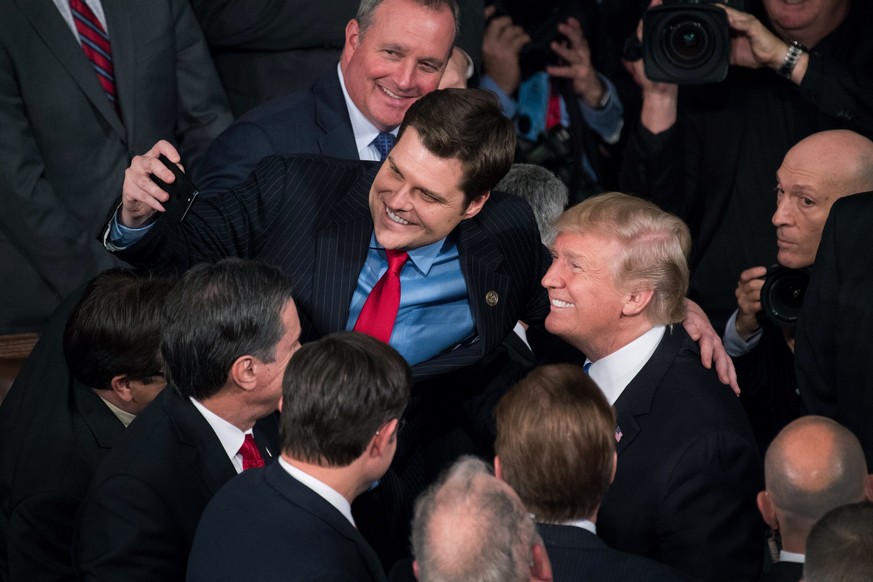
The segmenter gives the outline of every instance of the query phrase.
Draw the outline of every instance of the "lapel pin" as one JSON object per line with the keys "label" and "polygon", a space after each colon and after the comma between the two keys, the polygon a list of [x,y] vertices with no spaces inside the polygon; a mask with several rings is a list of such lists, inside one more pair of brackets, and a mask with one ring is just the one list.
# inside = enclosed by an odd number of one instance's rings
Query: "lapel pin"
{"label": "lapel pin", "polygon": [[485,301],[488,306],[493,307],[497,305],[499,301],[499,296],[497,292],[492,290],[487,292],[485,296]]}

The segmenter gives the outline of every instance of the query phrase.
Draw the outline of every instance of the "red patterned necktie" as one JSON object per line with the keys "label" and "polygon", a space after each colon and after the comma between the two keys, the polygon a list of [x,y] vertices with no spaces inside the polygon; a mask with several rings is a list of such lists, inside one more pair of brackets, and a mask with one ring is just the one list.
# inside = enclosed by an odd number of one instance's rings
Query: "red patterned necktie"
{"label": "red patterned necktie", "polygon": [[354,327],[355,331],[361,332],[387,343],[389,342],[396,318],[400,301],[400,273],[409,256],[406,252],[386,249],[388,269],[375,285],[367,298],[362,310]]}
{"label": "red patterned necktie", "polygon": [[120,116],[120,108],[118,104],[109,37],[97,17],[88,5],[82,0],[69,0],[74,22],[86,56],[90,61],[104,92],[116,111]]}
{"label": "red patterned necktie", "polygon": [[243,470],[254,468],[264,467],[264,461],[257,447],[252,434],[248,433],[245,435],[244,442],[239,451],[243,459]]}

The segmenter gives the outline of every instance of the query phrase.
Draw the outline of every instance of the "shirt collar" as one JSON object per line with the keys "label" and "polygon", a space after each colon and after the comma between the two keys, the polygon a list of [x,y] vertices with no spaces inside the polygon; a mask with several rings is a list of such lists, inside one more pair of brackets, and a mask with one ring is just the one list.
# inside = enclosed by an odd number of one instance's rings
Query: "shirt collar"
{"label": "shirt collar", "polygon": [[[379,161],[379,157],[374,148],[371,148],[371,144],[380,132],[364,115],[358,108],[350,97],[345,86],[343,74],[339,63],[337,69],[340,84],[351,122],[356,144],[356,148],[359,153],[360,159],[364,160]],[[395,128],[391,132],[396,138],[399,128]]]}
{"label": "shirt collar", "polygon": [[[429,245],[408,251],[409,260],[422,275],[426,276],[437,259],[454,251],[455,245],[451,237],[445,237]],[[372,232],[369,247],[369,248],[384,250],[384,248],[375,238],[375,232]]]}
{"label": "shirt collar", "polygon": [[597,535],[596,527],[595,523],[587,519],[582,519],[580,520],[573,520],[562,523],[561,525],[580,528],[589,531],[594,534]]}
{"label": "shirt collar", "polygon": [[313,491],[338,510],[352,525],[356,527],[351,511],[351,506],[347,499],[338,492],[326,484],[298,468],[293,466],[280,456],[278,460],[281,467],[295,479],[305,486]]}
{"label": "shirt collar", "polygon": [[219,440],[228,457],[237,469],[239,473],[242,469],[242,465],[236,458],[244,441],[246,432],[242,431],[237,427],[208,409],[202,403],[195,399],[189,397],[191,401],[209,424],[215,433]]}
{"label": "shirt collar", "polygon": [[803,564],[805,563],[805,554],[802,554],[790,552],[784,550],[780,550],[779,561],[782,562],[791,562]]}
{"label": "shirt collar", "polygon": [[665,332],[665,326],[655,326],[636,339],[615,352],[593,363],[589,370],[589,375],[599,386],[611,405],[615,403],[623,391],[649,360],[660,342]]}
{"label": "shirt collar", "polygon": [[104,398],[98,393],[98,396],[121,423],[126,427],[132,422],[135,417],[135,415],[129,412],[123,410],[113,404]]}

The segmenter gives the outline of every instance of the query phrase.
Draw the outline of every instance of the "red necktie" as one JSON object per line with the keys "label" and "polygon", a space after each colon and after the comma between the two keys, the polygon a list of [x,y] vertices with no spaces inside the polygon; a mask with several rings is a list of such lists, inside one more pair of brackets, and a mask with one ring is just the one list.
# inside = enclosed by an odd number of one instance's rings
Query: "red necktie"
{"label": "red necktie", "polygon": [[254,468],[264,467],[264,461],[257,447],[252,434],[248,433],[245,435],[244,442],[239,451],[243,459],[243,470]]}
{"label": "red necktie", "polygon": [[98,80],[104,92],[120,116],[120,110],[117,100],[117,94],[114,75],[109,38],[100,22],[90,7],[81,0],[70,0],[70,5],[75,25],[85,53],[97,75]]}
{"label": "red necktie", "polygon": [[409,256],[406,252],[386,249],[388,269],[373,288],[365,303],[354,327],[355,331],[361,332],[387,343],[389,342],[396,318],[400,301],[400,273]]}

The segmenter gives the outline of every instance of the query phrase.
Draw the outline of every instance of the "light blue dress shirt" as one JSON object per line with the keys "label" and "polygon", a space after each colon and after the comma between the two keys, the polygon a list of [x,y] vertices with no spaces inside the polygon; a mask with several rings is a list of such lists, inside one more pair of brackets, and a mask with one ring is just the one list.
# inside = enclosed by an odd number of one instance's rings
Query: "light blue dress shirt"
{"label": "light blue dress shirt", "polygon": [[[457,245],[448,238],[409,252],[409,258],[400,274],[401,298],[398,313],[389,343],[412,365],[425,361],[474,336],[475,326],[470,308],[466,283],[461,270]],[[350,303],[347,329],[353,329],[368,295],[388,267],[384,250],[372,234],[369,249]]]}

